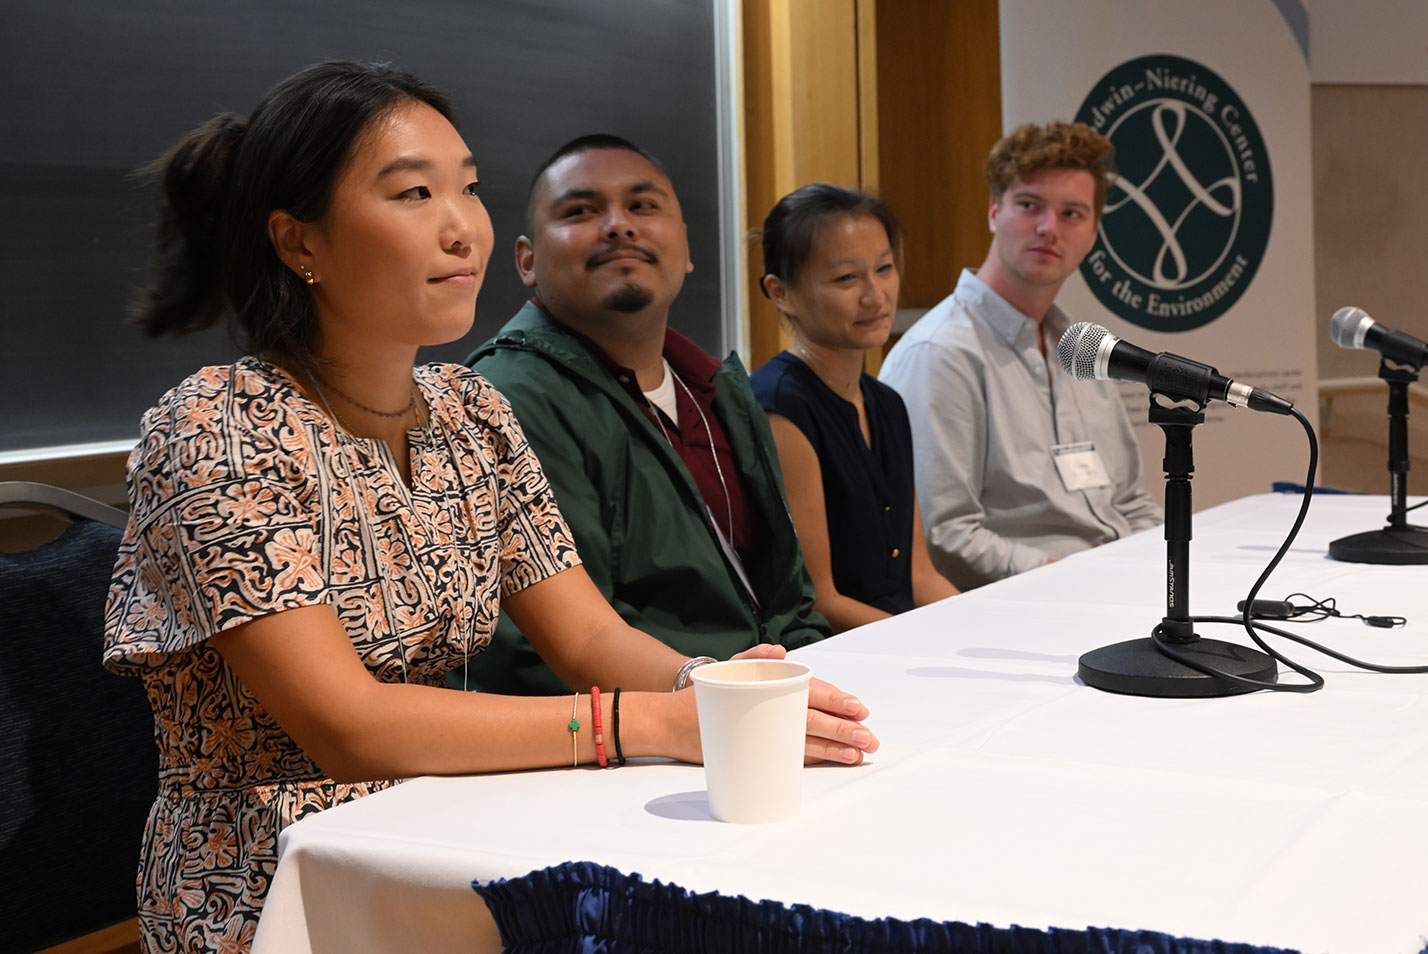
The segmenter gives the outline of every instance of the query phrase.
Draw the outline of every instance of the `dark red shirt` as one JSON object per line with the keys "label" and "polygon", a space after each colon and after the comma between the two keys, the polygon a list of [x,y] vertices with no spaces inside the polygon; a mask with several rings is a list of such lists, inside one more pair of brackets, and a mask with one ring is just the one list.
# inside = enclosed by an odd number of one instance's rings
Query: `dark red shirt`
{"label": "dark red shirt", "polygon": [[536,297],[531,300],[554,322],[582,343],[607,368],[648,418],[663,432],[693,478],[720,531],[727,536],[732,524],[734,549],[746,563],[758,539],[739,468],[733,456],[725,430],[713,408],[714,392],[713,378],[721,363],[680,333],[666,328],[663,355],[676,375],[675,390],[678,425],[643,396],[633,370],[621,366],[594,341],[559,321]]}

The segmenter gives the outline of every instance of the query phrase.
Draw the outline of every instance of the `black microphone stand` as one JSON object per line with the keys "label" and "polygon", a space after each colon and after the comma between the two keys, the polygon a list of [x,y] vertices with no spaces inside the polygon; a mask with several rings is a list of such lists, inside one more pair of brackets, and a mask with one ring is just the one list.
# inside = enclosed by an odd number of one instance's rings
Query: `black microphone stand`
{"label": "black microphone stand", "polygon": [[1340,561],[1374,564],[1409,565],[1428,563],[1428,530],[1407,523],[1406,477],[1410,467],[1407,420],[1409,407],[1408,385],[1418,380],[1419,368],[1409,366],[1396,367],[1381,359],[1378,375],[1388,383],[1389,444],[1388,467],[1390,474],[1391,511],[1385,529],[1355,534],[1332,541],[1329,546],[1329,556]]}
{"label": "black microphone stand", "polygon": [[1172,646],[1176,653],[1210,669],[1264,682],[1275,682],[1278,672],[1274,659],[1257,650],[1196,635],[1189,611],[1189,546],[1192,535],[1191,477],[1193,473],[1192,428],[1204,422],[1204,405],[1196,403],[1177,405],[1161,404],[1159,393],[1151,392],[1149,420],[1163,429],[1167,443],[1163,466],[1166,474],[1165,521],[1167,597],[1165,618],[1152,630],[1152,636],[1109,645],[1081,655],[1077,673],[1085,684],[1106,691],[1151,697],[1216,697],[1251,692],[1255,687],[1242,685],[1196,669],[1162,651],[1156,638]]}

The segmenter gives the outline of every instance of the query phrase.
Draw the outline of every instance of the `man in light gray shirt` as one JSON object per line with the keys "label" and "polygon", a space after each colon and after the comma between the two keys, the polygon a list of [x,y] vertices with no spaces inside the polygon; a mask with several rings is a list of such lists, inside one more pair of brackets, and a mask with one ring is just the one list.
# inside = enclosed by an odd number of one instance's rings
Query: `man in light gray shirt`
{"label": "man in light gray shirt", "polygon": [[1162,522],[1162,511],[1139,486],[1141,471],[1138,445],[1115,384],[1066,379],[1055,357],[1056,342],[1071,320],[1053,302],[1062,284],[1092,248],[1113,167],[1111,143],[1084,124],[1057,123],[1021,126],[995,145],[988,160],[990,251],[979,270],[964,270],[954,293],[921,318],[888,354],[878,377],[899,392],[911,410],[917,490],[933,563],[963,590],[1000,579]]}

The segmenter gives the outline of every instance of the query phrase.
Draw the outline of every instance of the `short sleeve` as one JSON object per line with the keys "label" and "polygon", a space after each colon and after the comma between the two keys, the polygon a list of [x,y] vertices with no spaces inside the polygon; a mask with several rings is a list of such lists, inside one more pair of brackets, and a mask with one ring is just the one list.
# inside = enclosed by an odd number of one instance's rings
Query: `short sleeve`
{"label": "short sleeve", "polygon": [[571,532],[559,510],[553,491],[506,398],[481,375],[468,369],[452,366],[453,392],[461,399],[464,424],[475,451],[483,460],[474,462],[494,475],[496,504],[495,513],[500,544],[501,596],[507,596],[581,563]]}
{"label": "short sleeve", "polygon": [[105,665],[116,671],[161,669],[172,655],[189,649],[216,633],[272,613],[327,601],[316,516],[320,508],[310,445],[272,392],[271,382],[213,367],[190,378],[144,417],[141,441],[129,460],[128,479],[132,513],[120,548],[106,609]]}

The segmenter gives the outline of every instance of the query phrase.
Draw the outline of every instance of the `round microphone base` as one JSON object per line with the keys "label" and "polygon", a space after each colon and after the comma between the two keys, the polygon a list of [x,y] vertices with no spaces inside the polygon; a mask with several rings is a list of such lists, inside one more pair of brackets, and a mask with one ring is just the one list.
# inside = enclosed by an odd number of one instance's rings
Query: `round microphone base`
{"label": "round microphone base", "polygon": [[1411,565],[1428,564],[1428,531],[1416,527],[1388,528],[1364,532],[1347,536],[1331,542],[1328,550],[1330,557],[1339,561],[1383,565]]}
{"label": "round microphone base", "polygon": [[[1242,685],[1200,672],[1166,655],[1158,649],[1153,638],[1147,637],[1110,645],[1082,654],[1077,673],[1085,685],[1113,693],[1164,698],[1198,698],[1228,696],[1255,691],[1255,687]],[[1175,645],[1174,650],[1205,666],[1237,676],[1264,682],[1276,682],[1277,667],[1273,659],[1260,651],[1214,639],[1199,638],[1195,642]]]}

